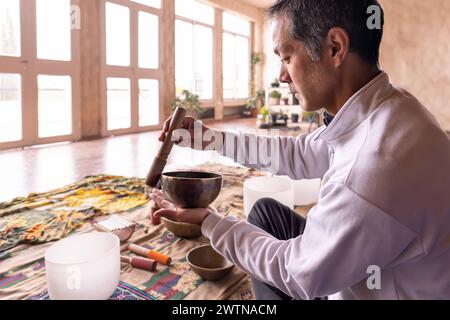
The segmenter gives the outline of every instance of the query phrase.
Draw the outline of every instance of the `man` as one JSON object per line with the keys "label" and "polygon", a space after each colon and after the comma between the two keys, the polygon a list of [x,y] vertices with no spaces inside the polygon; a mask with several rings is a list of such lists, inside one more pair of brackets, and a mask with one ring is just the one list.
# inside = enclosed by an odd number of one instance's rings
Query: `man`
{"label": "man", "polygon": [[[296,138],[278,137],[257,138],[258,147],[275,142],[279,146],[278,165],[274,173],[298,179],[322,178],[323,182],[318,205],[311,210],[306,222],[281,204],[266,198],[256,204],[246,223],[230,217],[223,218],[211,208],[190,210],[177,209],[157,190],[151,197],[163,208],[151,217],[157,225],[160,215],[201,225],[203,234],[210,239],[215,249],[253,277],[258,299],[311,299],[324,297],[346,299],[450,299],[450,143],[447,136],[428,112],[411,94],[390,84],[388,76],[379,69],[378,58],[383,29],[367,27],[369,7],[381,5],[375,0],[280,0],[269,10],[275,26],[273,36],[275,52],[282,60],[280,80],[288,85],[306,111],[326,110],[326,125],[311,134]],[[242,134],[214,132],[226,142],[221,153],[236,158],[236,151],[249,151],[250,145]],[[189,117],[182,127],[192,131],[196,121]],[[264,159],[260,158],[254,168],[262,168]],[[169,122],[159,138],[164,141]],[[247,166],[249,158],[245,157],[239,161]]]}

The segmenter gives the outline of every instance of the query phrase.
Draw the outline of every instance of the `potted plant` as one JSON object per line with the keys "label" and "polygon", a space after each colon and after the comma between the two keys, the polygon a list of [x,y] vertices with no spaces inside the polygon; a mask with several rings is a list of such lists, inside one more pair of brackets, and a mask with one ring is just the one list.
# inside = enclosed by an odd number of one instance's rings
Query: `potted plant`
{"label": "potted plant", "polygon": [[272,125],[272,126],[276,126],[277,125],[278,117],[279,119],[279,114],[277,112],[273,112],[271,113],[270,114],[270,121]]}
{"label": "potted plant", "polygon": [[260,114],[261,118],[264,122],[268,122],[268,120],[270,113],[269,108],[267,106],[263,106],[260,110]]}
{"label": "potted plant", "polygon": [[252,54],[251,65],[251,77],[249,85],[250,85],[250,96],[254,96],[256,91],[256,77],[257,65],[262,62],[263,54],[259,53],[254,53]]}
{"label": "potted plant", "polygon": [[253,118],[257,117],[258,113],[257,105],[257,101],[255,97],[248,99],[245,106],[246,110],[244,112],[244,116]]}
{"label": "potted plant", "polygon": [[270,105],[280,105],[280,100],[282,96],[282,94],[277,90],[275,90],[271,92],[269,96],[270,101]]}
{"label": "potted plant", "polygon": [[255,79],[256,79],[256,72],[257,66],[262,60],[263,54],[259,53],[253,53],[251,61],[251,77],[249,85],[250,89],[250,98],[246,101],[245,109],[243,113],[244,117],[248,117],[257,118],[260,108],[264,105],[265,91],[261,90],[257,91]]}
{"label": "potted plant", "polygon": [[173,110],[177,108],[178,107],[182,107],[186,109],[187,113],[187,115],[191,116],[195,118],[200,118],[203,112],[199,98],[199,96],[193,93],[188,90],[182,90],[182,91],[181,95],[176,97],[172,104],[172,108]]}
{"label": "potted plant", "polygon": [[258,115],[259,111],[264,104],[265,102],[265,92],[264,90],[260,90],[256,92],[256,94],[252,98],[248,99],[245,107],[246,109],[244,112],[244,116],[249,117],[256,118]]}
{"label": "potted plant", "polygon": [[270,127],[270,123],[269,119],[270,113],[269,109],[267,106],[263,106],[260,110],[258,117],[259,128],[263,129],[266,128]]}
{"label": "potted plant", "polygon": [[256,105],[258,110],[260,110],[265,104],[265,94],[266,94],[265,90],[259,90],[257,91],[255,96],[256,100]]}
{"label": "potted plant", "polygon": [[280,83],[278,78],[275,78],[273,82],[271,83],[271,87],[274,88],[278,88],[280,87]]}

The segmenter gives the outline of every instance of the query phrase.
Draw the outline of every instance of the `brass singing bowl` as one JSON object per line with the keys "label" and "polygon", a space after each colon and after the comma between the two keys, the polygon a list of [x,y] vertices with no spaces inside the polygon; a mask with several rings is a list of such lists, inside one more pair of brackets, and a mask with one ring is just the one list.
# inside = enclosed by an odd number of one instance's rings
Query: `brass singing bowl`
{"label": "brass singing bowl", "polygon": [[178,172],[173,172],[163,173],[161,177],[161,184],[162,190],[172,203],[182,208],[207,208],[218,196],[221,190],[223,178],[222,175],[216,173],[184,171],[180,171]]}
{"label": "brass singing bowl", "polygon": [[206,280],[214,281],[222,279],[228,275],[231,271],[233,269],[234,265],[218,253],[209,245],[205,245],[193,249],[189,251],[186,257],[188,263],[191,269],[197,274],[201,277]]}
{"label": "brass singing bowl", "polygon": [[172,220],[167,218],[161,217],[161,221],[164,226],[171,232],[175,235],[182,238],[188,238],[186,239],[195,238],[201,236],[201,227],[197,225],[179,222]]}

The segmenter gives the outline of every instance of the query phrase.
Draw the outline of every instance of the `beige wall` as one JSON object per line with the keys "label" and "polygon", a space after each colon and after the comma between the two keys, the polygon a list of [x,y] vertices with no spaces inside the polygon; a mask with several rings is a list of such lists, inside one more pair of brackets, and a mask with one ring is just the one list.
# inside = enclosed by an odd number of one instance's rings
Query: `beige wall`
{"label": "beige wall", "polygon": [[[392,82],[396,85],[404,88],[416,96],[435,116],[445,130],[450,131],[450,0],[380,0],[385,10],[386,19],[384,39],[382,44],[381,61],[382,68],[389,74]],[[268,23],[265,30],[265,49],[266,63],[264,75],[266,87],[278,74],[279,68],[279,59],[272,53],[271,32],[270,27]]]}
{"label": "beige wall", "polygon": [[389,74],[392,82],[397,85],[404,88],[413,94],[433,113],[445,130],[450,131],[450,0],[381,0],[386,16],[385,34],[382,46],[381,59],[382,68]]}

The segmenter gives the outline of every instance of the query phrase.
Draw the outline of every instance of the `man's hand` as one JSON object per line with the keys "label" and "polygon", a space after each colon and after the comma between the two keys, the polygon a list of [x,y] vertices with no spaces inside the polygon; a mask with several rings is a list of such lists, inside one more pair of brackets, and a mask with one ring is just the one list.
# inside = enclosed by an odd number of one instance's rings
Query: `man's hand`
{"label": "man's hand", "polygon": [[[189,133],[191,141],[185,141],[181,138],[180,140],[175,142],[177,145],[184,146],[188,146],[192,148],[203,150],[218,139],[221,140],[218,147],[222,147],[224,139],[224,135],[222,132],[208,128],[202,122],[197,120],[192,117],[185,117],[181,126],[181,127],[174,131],[182,129],[187,130]],[[167,136],[172,118],[172,115],[164,124],[163,129],[159,137],[159,141],[163,142]],[[196,144],[195,139],[200,139]],[[202,134],[196,137],[195,134]],[[194,131],[196,127],[198,132]],[[207,136],[204,132],[208,132]]]}
{"label": "man's hand", "polygon": [[161,217],[163,217],[180,222],[198,225],[201,226],[206,218],[212,213],[216,211],[212,207],[206,208],[188,209],[178,208],[172,203],[168,200],[162,191],[158,190],[154,190],[150,196],[150,197],[161,209],[155,212],[151,212],[151,220],[152,224],[157,225],[161,224]]}

